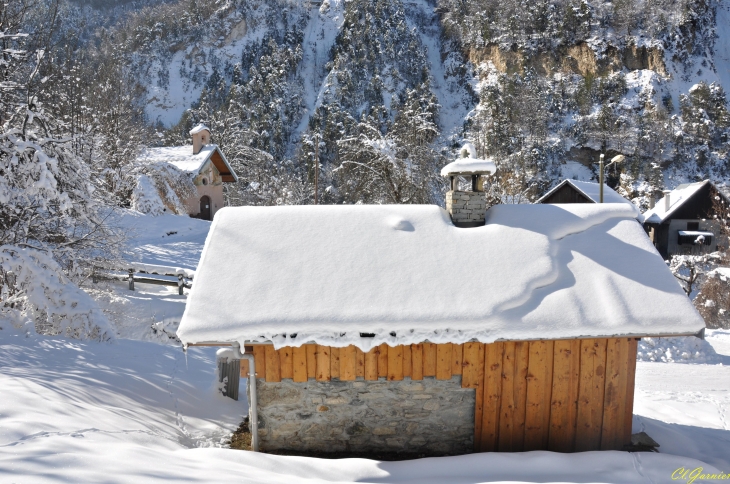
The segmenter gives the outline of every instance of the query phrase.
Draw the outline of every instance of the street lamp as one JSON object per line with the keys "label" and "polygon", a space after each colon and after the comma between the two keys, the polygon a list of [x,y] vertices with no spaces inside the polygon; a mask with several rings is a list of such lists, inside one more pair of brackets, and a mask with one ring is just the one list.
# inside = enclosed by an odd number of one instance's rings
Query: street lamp
{"label": "street lamp", "polygon": [[603,195],[604,177],[604,169],[610,167],[613,163],[617,164],[622,162],[625,160],[625,156],[620,154],[612,158],[609,164],[604,167],[604,154],[600,154],[599,169],[599,191],[600,203],[603,203],[604,199]]}

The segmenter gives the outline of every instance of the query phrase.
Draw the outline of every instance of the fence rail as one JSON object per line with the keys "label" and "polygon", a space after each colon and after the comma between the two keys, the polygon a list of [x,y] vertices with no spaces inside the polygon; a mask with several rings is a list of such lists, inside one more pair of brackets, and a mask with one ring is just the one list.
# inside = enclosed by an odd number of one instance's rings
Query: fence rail
{"label": "fence rail", "polygon": [[[138,283],[178,287],[179,295],[183,295],[183,288],[192,288],[192,281],[195,275],[195,271],[188,269],[169,266],[164,266],[136,263],[131,263],[125,267],[111,266],[95,266],[92,276],[94,284],[100,280],[111,280],[128,281],[129,286],[129,290],[135,291],[135,282]],[[172,277],[176,277],[178,280],[173,280],[151,277],[152,275]],[[149,276],[140,276],[135,274],[146,274]]]}

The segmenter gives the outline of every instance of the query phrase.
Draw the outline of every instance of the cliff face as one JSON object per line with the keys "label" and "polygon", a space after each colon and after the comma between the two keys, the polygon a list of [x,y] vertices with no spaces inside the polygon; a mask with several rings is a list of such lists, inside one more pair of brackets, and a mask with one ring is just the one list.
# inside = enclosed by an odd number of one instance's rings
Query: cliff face
{"label": "cliff face", "polygon": [[505,48],[495,43],[491,43],[482,48],[468,49],[467,58],[475,65],[491,62],[498,72],[524,75],[526,70],[530,69],[542,76],[550,76],[556,73],[575,74],[583,76],[605,76],[622,71],[651,70],[664,77],[668,76],[663,49],[657,46],[640,46],[632,45],[620,48],[608,45],[599,54],[586,42],[578,42],[572,45],[551,50],[538,49],[535,53],[515,47]]}

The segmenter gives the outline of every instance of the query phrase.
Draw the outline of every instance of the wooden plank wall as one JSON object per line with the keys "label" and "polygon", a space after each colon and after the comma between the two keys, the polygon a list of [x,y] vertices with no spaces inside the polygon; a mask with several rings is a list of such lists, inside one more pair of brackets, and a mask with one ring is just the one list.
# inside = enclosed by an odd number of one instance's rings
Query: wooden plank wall
{"label": "wooden plank wall", "polygon": [[[298,383],[310,379],[352,381],[359,377],[372,381],[382,377],[391,381],[422,380],[425,376],[447,381],[454,375],[462,375],[462,387],[476,389],[475,422],[475,452],[497,451],[506,452],[537,450],[565,452],[596,450],[619,450],[630,441],[637,342],[635,338],[545,341],[449,344],[426,343],[391,347],[383,344],[366,353],[353,346],[342,348],[314,345],[276,350],[270,345],[253,346],[257,377],[273,383],[287,377]],[[241,376],[247,375],[247,365],[241,365]]]}

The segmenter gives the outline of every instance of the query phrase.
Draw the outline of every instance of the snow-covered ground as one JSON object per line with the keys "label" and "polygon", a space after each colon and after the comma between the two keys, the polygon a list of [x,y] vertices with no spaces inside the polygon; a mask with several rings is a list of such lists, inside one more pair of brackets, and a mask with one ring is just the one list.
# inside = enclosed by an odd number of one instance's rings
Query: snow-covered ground
{"label": "snow-covered ground", "polygon": [[[160,481],[281,483],[304,482],[453,483],[507,482],[644,483],[683,482],[689,479],[672,479],[674,470],[703,468],[704,473],[730,472],[730,330],[708,331],[706,344],[690,338],[642,342],[645,360],[654,355],[656,361],[638,361],[634,431],[644,430],[661,445],[659,453],[594,452],[574,454],[536,452],[509,454],[482,454],[399,462],[382,462],[359,459],[332,460],[268,455],[222,448],[226,439],[247,413],[245,399],[235,402],[216,394],[215,348],[192,348],[186,356],[178,346],[149,342],[148,321],[155,319],[150,312],[164,310],[167,319],[180,321],[186,296],[178,296],[173,288],[138,285],[137,291],[129,291],[123,283],[111,287],[111,297],[125,301],[101,305],[118,311],[112,318],[121,337],[111,343],[95,343],[27,335],[0,323],[0,483],[73,482],[156,482]],[[207,231],[208,223],[177,216],[149,217],[126,213],[123,222],[134,235],[128,247],[139,262],[195,268]]]}

